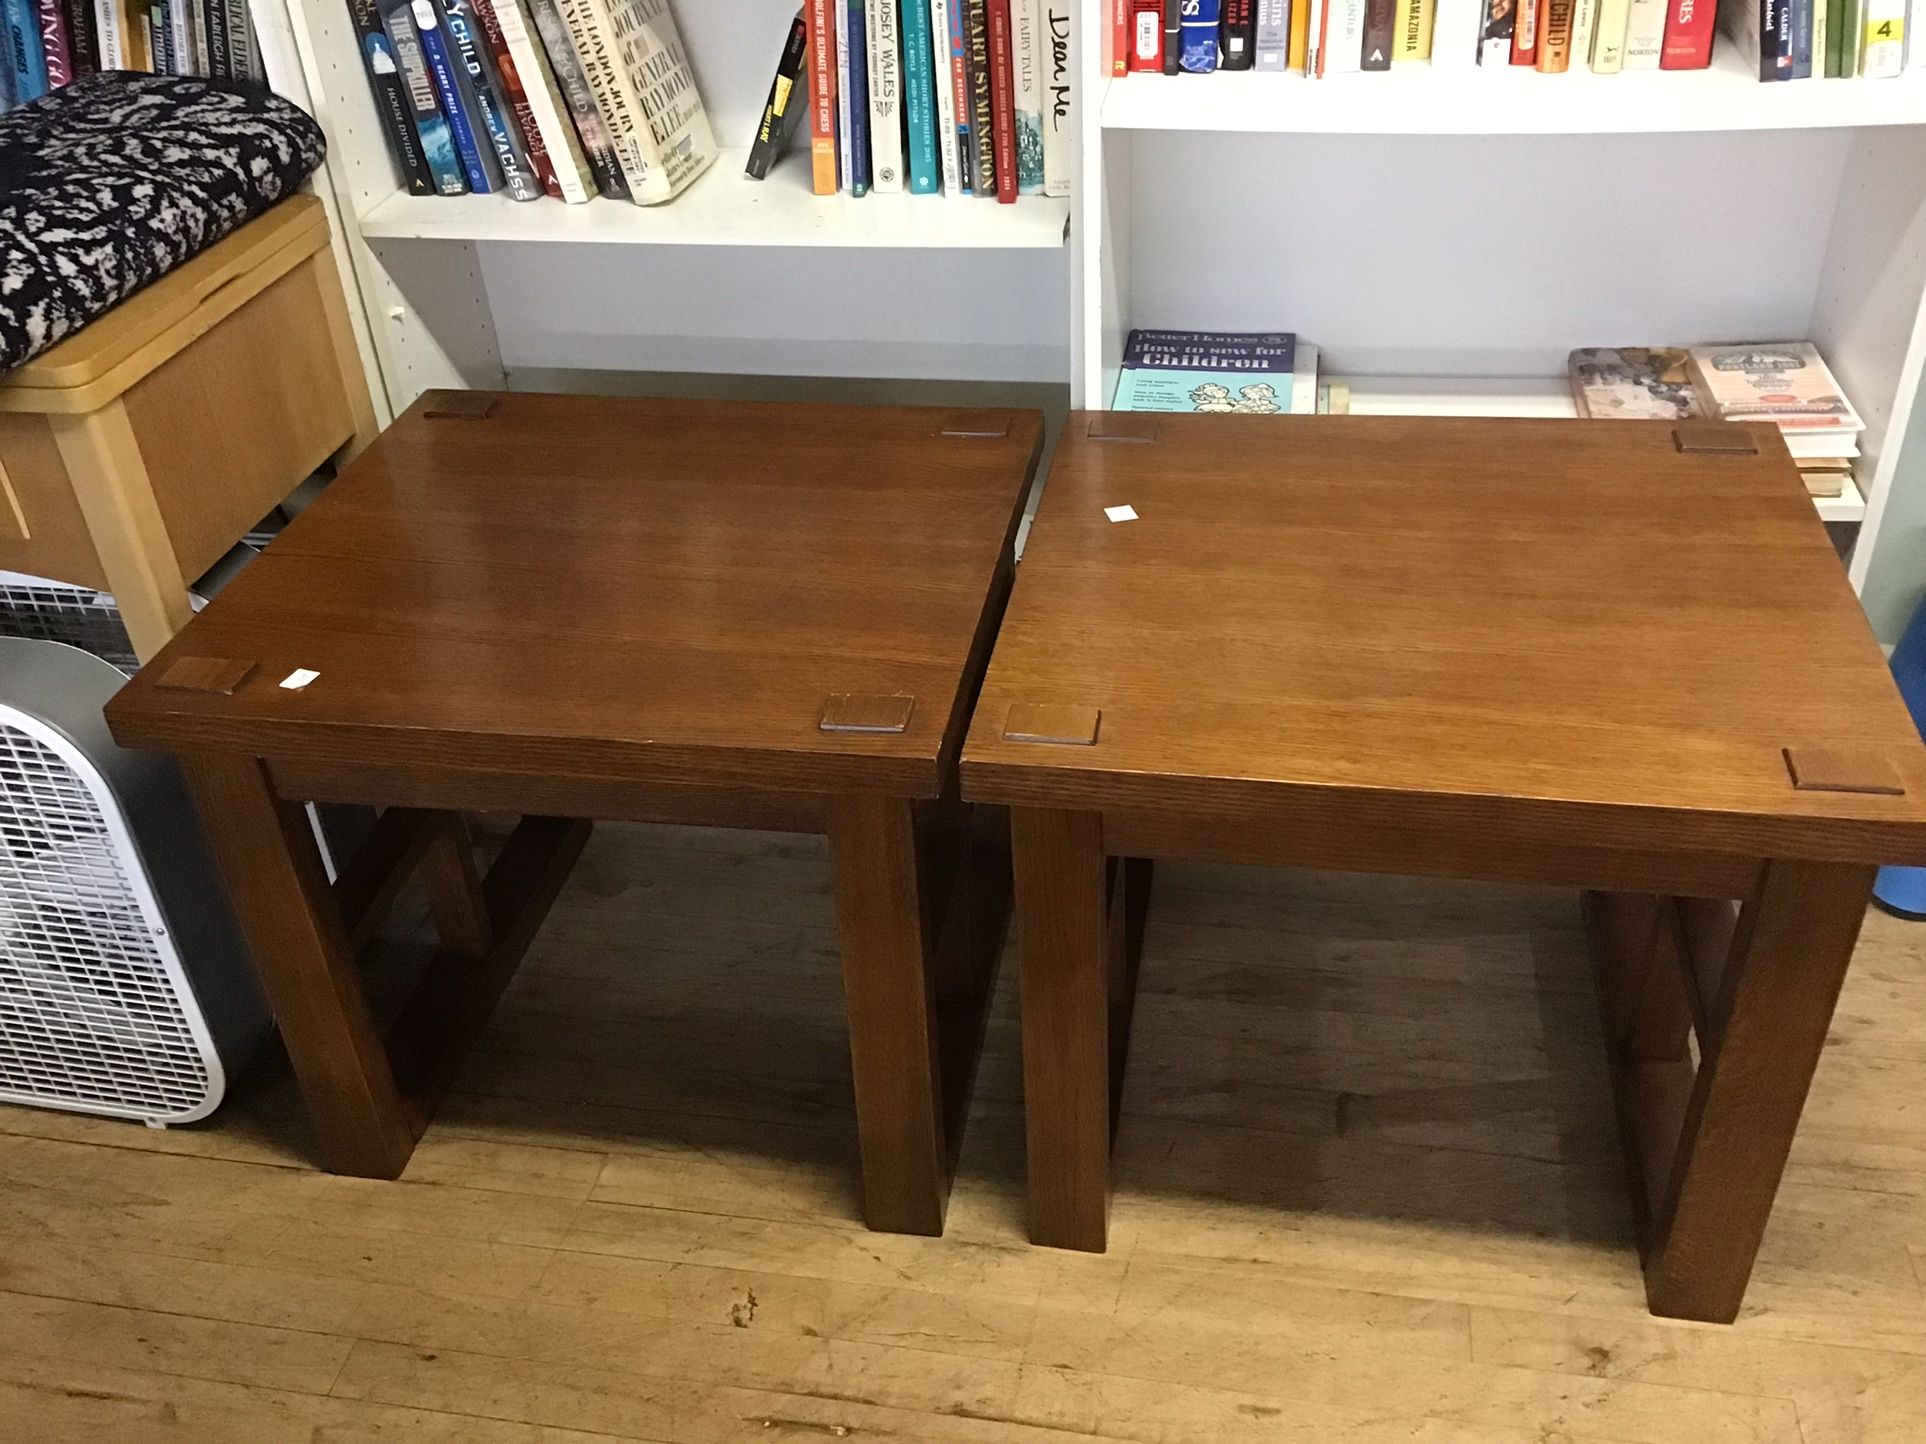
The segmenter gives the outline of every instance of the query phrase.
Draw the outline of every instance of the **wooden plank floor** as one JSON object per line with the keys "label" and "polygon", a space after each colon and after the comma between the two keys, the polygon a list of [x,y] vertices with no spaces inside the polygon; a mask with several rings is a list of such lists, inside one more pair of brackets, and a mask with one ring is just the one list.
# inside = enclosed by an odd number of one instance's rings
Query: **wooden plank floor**
{"label": "wooden plank floor", "polygon": [[1446,1444],[1847,1444],[1926,1441],[1926,930],[1877,916],[1869,923],[1741,1323],[1729,1329],[1654,1321],[1644,1312],[1573,898],[1525,890],[1173,866],[1158,876],[1123,1124],[1113,1249],[1101,1258],[1029,1249],[1021,1236],[1018,1063],[1007,966],[947,1239],[874,1236],[857,1224],[847,1074],[824,853],[811,838],[603,828],[452,1098],[399,1184],[336,1179],[313,1171],[283,1063],[267,1056],[212,1125],[165,1132],[53,1113],[0,1109],[0,1439],[98,1444],[395,1441],[579,1444],[592,1440],[1289,1441]]}

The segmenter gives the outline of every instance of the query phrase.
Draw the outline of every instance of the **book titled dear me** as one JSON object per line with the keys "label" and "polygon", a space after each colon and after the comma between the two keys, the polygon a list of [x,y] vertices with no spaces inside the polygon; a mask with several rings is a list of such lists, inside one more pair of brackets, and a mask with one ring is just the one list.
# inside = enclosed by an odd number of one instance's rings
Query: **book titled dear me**
{"label": "book titled dear me", "polygon": [[1136,411],[1289,412],[1298,347],[1295,333],[1245,333],[1194,331],[1132,330],[1127,341],[1114,409]]}

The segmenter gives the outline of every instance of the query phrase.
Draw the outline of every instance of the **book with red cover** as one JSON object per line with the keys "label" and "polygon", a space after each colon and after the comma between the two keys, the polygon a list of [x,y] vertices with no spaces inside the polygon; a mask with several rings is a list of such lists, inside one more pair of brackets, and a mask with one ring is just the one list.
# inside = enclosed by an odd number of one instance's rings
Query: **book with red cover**
{"label": "book with red cover", "polygon": [[1669,0],[1659,66],[1666,70],[1686,70],[1707,68],[1711,61],[1717,10],[1715,0]]}
{"label": "book with red cover", "polygon": [[1162,73],[1164,66],[1163,0],[1130,0],[1130,19],[1128,69],[1137,72]]}
{"label": "book with red cover", "polygon": [[838,64],[836,30],[838,0],[809,0],[806,16],[809,51],[810,86],[809,90],[813,192],[818,195],[834,195],[839,191],[837,109]]}
{"label": "book with red cover", "polygon": [[472,9],[484,43],[500,77],[502,95],[527,153],[529,163],[544,191],[551,198],[562,199],[562,191],[555,167],[540,133],[522,81],[516,68],[490,0],[473,0]]}
{"label": "book with red cover", "polygon": [[993,134],[997,201],[1009,205],[1015,202],[1018,194],[1015,143],[1015,89],[1011,0],[989,0],[988,9]]}
{"label": "book with red cover", "polygon": [[1112,54],[1111,71],[1114,76],[1124,76],[1127,72],[1131,47],[1130,24],[1131,0],[1109,0],[1111,13],[1112,41]]}
{"label": "book with red cover", "polygon": [[1538,53],[1538,28],[1542,0],[1515,0],[1514,22],[1511,57],[1512,65],[1535,66]]}

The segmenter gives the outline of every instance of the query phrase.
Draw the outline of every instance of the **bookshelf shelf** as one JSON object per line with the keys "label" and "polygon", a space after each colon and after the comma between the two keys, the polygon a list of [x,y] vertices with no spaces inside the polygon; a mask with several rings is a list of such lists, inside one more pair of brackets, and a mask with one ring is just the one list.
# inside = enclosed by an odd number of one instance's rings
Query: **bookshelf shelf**
{"label": "bookshelf shelf", "polygon": [[574,207],[549,199],[519,204],[502,196],[418,197],[396,192],[377,202],[359,218],[363,236],[381,239],[670,245],[724,247],[885,247],[951,249],[1061,249],[1070,210],[1068,200],[1025,195],[1013,206],[985,199],[892,195],[818,197],[809,189],[806,154],[791,155],[761,183],[742,175],[745,150],[723,150],[711,170],[672,203],[649,208],[600,199]]}
{"label": "bookshelf shelf", "polygon": [[[1352,414],[1369,415],[1476,416],[1540,418],[1569,418],[1576,415],[1568,382],[1564,377],[1538,378],[1350,377]],[[1829,522],[1862,522],[1867,505],[1850,479],[1841,497],[1813,499],[1820,518]]]}
{"label": "bookshelf shelf", "polygon": [[1732,46],[1722,40],[1712,68],[1701,72],[1643,72],[1604,76],[1583,72],[1544,76],[1526,69],[1414,65],[1383,74],[1352,74],[1311,81],[1294,74],[1225,73],[1174,77],[1135,74],[1109,84],[1100,112],[1103,129],[1301,134],[1448,135],[1638,134],[1926,125],[1926,72],[1914,70],[1897,79],[1762,83],[1747,72]]}

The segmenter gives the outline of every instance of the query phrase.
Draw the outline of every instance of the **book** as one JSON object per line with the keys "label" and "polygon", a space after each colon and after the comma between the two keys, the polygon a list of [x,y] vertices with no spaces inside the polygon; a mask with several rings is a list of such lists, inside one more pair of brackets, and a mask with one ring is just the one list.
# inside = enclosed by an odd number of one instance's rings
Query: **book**
{"label": "book", "polygon": [[997,187],[988,9],[988,0],[968,0],[967,59],[970,94],[972,141],[976,159],[973,193],[979,196],[995,195]]}
{"label": "book", "polygon": [[1044,0],[1044,30],[1048,48],[1045,60],[1043,125],[1044,129],[1045,195],[1067,198],[1071,193],[1075,162],[1072,123],[1073,88],[1070,39],[1073,22],[1073,0]]}
{"label": "book", "polygon": [[745,172],[751,179],[762,180],[785,151],[794,133],[795,123],[803,108],[800,85],[809,45],[806,11],[798,10],[791,22],[745,165]]}
{"label": "book", "polygon": [[493,153],[484,149],[485,142],[478,137],[475,118],[470,114],[458,76],[457,62],[442,30],[440,13],[433,0],[411,0],[411,14],[423,53],[469,189],[477,194],[495,193],[501,180],[490,162]]}
{"label": "book", "polygon": [[[1511,64],[1523,66],[1535,66],[1538,54],[1539,30],[1543,0],[1514,0],[1514,25],[1512,35]],[[1663,0],[1653,1],[1662,4]]]}
{"label": "book", "polygon": [[1163,32],[1164,0],[1130,0],[1130,19],[1126,67],[1129,72],[1161,73],[1164,65]]}
{"label": "book", "polygon": [[1583,418],[1685,420],[1707,415],[1691,376],[1688,352],[1682,348],[1583,348],[1570,353],[1567,372],[1578,416]]}
{"label": "book", "polygon": [[1308,415],[1315,413],[1319,378],[1319,349],[1314,345],[1300,340],[1296,343],[1288,411],[1292,414]]}
{"label": "book", "polygon": [[1326,75],[1358,72],[1362,67],[1366,0],[1327,0],[1326,43],[1321,57],[1322,71]]}
{"label": "book", "polygon": [[1792,45],[1791,79],[1811,78],[1813,71],[1814,47],[1814,0],[1790,0],[1786,22]]}
{"label": "book", "polygon": [[947,196],[963,193],[961,169],[962,152],[957,124],[957,93],[955,57],[952,48],[952,28],[955,12],[950,0],[930,0],[930,38],[937,152],[942,190]]}
{"label": "book", "polygon": [[1689,349],[1691,372],[1711,414],[1728,421],[1772,421],[1788,434],[1856,435],[1864,425],[1815,346],[1807,341],[1726,346],[1700,346]]}
{"label": "book", "polygon": [[[510,119],[513,136],[518,140],[527,165],[542,193],[556,199],[563,199],[560,177],[549,151],[549,138],[540,128],[517,55],[508,45],[494,0],[468,0],[484,51],[484,60],[492,66],[492,77],[497,85],[500,101]],[[518,27],[525,41],[527,37],[525,24]]]}
{"label": "book", "polygon": [[1164,74],[1173,75],[1180,73],[1181,65],[1181,31],[1184,0],[1163,0],[1162,43],[1162,69]]}
{"label": "book", "polygon": [[1011,0],[989,0],[987,14],[989,30],[990,74],[992,101],[992,131],[996,177],[995,194],[999,203],[1013,204],[1018,196],[1015,105],[1014,46]]}
{"label": "book", "polygon": [[[167,12],[168,0],[148,0],[143,21],[148,40],[153,73],[173,76],[172,31]],[[1,8],[10,0],[0,0]],[[19,76],[16,70],[16,86],[19,82]]]}
{"label": "book", "polygon": [[609,132],[632,202],[652,206],[671,200],[708,169],[718,152],[668,0],[557,0]]}
{"label": "book", "polygon": [[1254,45],[1255,69],[1268,72],[1282,72],[1288,68],[1290,41],[1290,0],[1257,0]]}
{"label": "book", "polygon": [[850,114],[852,170],[849,179],[850,194],[854,197],[866,196],[872,188],[872,149],[870,140],[869,67],[866,0],[845,0],[850,53]]}
{"label": "book", "polygon": [[1512,0],[1485,0],[1479,27],[1477,63],[1481,66],[1507,66],[1511,63],[1516,17]]}
{"label": "book", "polygon": [[376,8],[384,34],[388,39],[422,155],[438,195],[460,195],[468,192],[464,169],[449,126],[439,103],[435,81],[422,47],[409,0],[376,0]]}
{"label": "book", "polygon": [[[845,0],[831,0],[832,26],[835,32],[837,105],[836,126],[838,157],[838,172],[842,187],[847,190],[851,186],[852,166],[852,153],[850,129],[850,99],[848,9]],[[944,0],[932,0],[940,4]]]}
{"label": "book", "polygon": [[[1823,74],[1829,78],[1843,78],[1845,74],[1844,63],[1844,38],[1847,28],[1848,5],[1841,0],[1830,0],[1815,17],[1819,32],[1823,39]],[[1914,37],[1909,34],[1908,41],[1910,51]]]}
{"label": "book", "polygon": [[818,195],[835,195],[839,190],[836,129],[837,102],[834,28],[831,13],[836,0],[808,0],[805,26],[808,57],[809,88],[808,95],[813,192]]}
{"label": "book", "polygon": [[547,173],[561,199],[570,204],[583,204],[600,193],[596,174],[571,117],[571,108],[552,64],[534,30],[525,0],[492,0],[492,15],[519,77],[529,121],[524,126],[540,135],[547,166]]}
{"label": "book", "polygon": [[444,33],[459,68],[458,81],[464,86],[463,99],[473,105],[470,115],[478,140],[489,147],[503,190],[516,202],[540,199],[545,191],[531,164],[520,132],[508,108],[502,83],[485,48],[475,10],[475,0],[440,0]]}
{"label": "book", "polygon": [[232,73],[228,12],[224,0],[206,0],[206,28],[208,35],[210,72],[212,76],[225,78]]}
{"label": "book", "polygon": [[1312,0],[1291,0],[1289,20],[1289,46],[1287,56],[1287,69],[1309,74]]}
{"label": "book", "polygon": [[61,0],[69,42],[70,62],[75,80],[100,71],[100,51],[97,32],[98,18],[92,0]]}
{"label": "book", "polygon": [[437,187],[423,150],[412,104],[406,92],[392,41],[383,28],[376,0],[347,0],[347,11],[355,30],[375,105],[391,155],[407,193],[415,195],[435,194]]}
{"label": "book", "polygon": [[225,78],[236,81],[258,81],[263,78],[262,62],[252,26],[248,0],[213,0],[224,8],[228,45],[228,67],[223,74]]}
{"label": "book", "polygon": [[942,188],[937,146],[932,43],[927,0],[904,0],[900,9],[902,105],[907,124],[906,170],[908,190],[913,194],[935,194]]}
{"label": "book", "polygon": [[101,70],[117,70],[130,68],[126,51],[123,30],[123,15],[119,0],[93,0],[97,52]]}
{"label": "book", "polygon": [[13,95],[16,103],[26,103],[44,96],[48,90],[48,76],[38,31],[38,17],[34,0],[0,0],[0,11],[3,15]]}
{"label": "book", "polygon": [[[1435,0],[1399,0],[1395,48],[1393,58],[1396,62],[1423,61],[1432,59],[1435,18]],[[1467,15],[1475,13],[1471,0],[1450,0],[1455,8]]]}
{"label": "book", "polygon": [[[183,76],[202,75],[208,70],[206,62],[197,51],[196,33],[201,27],[198,21],[199,6],[196,0],[167,0],[166,20],[169,32],[169,51],[175,74]],[[206,41],[200,41],[198,49],[204,51]]]}
{"label": "book", "polygon": [[869,68],[869,134],[872,161],[871,186],[877,193],[900,193],[906,186],[900,61],[901,55],[897,0],[866,0],[866,27]]}
{"label": "book", "polygon": [[1227,70],[1247,70],[1254,67],[1255,0],[1221,0],[1222,19],[1220,32],[1221,68]]}
{"label": "book", "polygon": [[1304,72],[1307,77],[1321,76],[1324,72],[1324,55],[1328,31],[1329,11],[1329,0],[1308,0],[1307,11],[1307,39]]}
{"label": "book", "polygon": [[1584,69],[1588,64],[1592,43],[1592,38],[1597,16],[1598,0],[1573,0],[1571,32],[1568,54],[1568,69]]}
{"label": "book", "polygon": [[1600,0],[1589,62],[1594,73],[1607,74],[1619,73],[1623,69],[1630,0]]}
{"label": "book", "polygon": [[1221,13],[1219,0],[1184,0],[1180,29],[1180,68],[1187,73],[1211,73],[1218,68]]}
{"label": "book", "polygon": [[73,54],[63,0],[35,0],[35,28],[39,39],[49,90],[70,84],[75,77]]}
{"label": "book", "polygon": [[[1133,330],[1127,339],[1113,410],[1127,411],[1286,414],[1292,409],[1297,341],[1293,333],[1245,333],[1190,331]],[[1314,374],[1309,380],[1314,398],[1316,381]]]}
{"label": "book", "polygon": [[1043,128],[1043,80],[1041,66],[1041,0],[1011,0],[1017,182],[1019,195],[1044,193],[1045,163]]}
{"label": "book", "polygon": [[1366,0],[1362,41],[1361,69],[1368,72],[1387,71],[1391,68],[1397,22],[1398,0]]}
{"label": "book", "polygon": [[1541,73],[1562,73],[1569,68],[1574,0],[1543,0],[1535,68]]}
{"label": "book", "polygon": [[[946,11],[947,83],[950,93],[949,107],[954,134],[957,168],[955,194],[974,193],[976,166],[974,127],[968,64],[968,39],[967,0],[944,0]],[[1052,12],[1061,9],[1067,15],[1068,0],[1050,0]]]}
{"label": "book", "polygon": [[1789,7],[1788,0],[1731,0],[1721,9],[1720,22],[1750,67],[1754,67],[1761,81],[1790,79],[1791,51],[1789,42],[1781,53],[1780,39]]}
{"label": "book", "polygon": [[1668,9],[1666,0],[1628,0],[1627,25],[1621,67],[1625,71],[1659,69],[1664,29]]}
{"label": "book", "polygon": [[595,101],[593,90],[555,0],[526,0],[537,34],[558,83],[599,194],[614,200],[629,201],[631,197],[614,150],[613,137]]}
{"label": "book", "polygon": [[1864,0],[1861,9],[1861,41],[1856,48],[1858,61],[1857,74],[1869,78],[1894,78],[1904,70],[1905,53],[1906,0]]}
{"label": "book", "polygon": [[1104,0],[1110,19],[1110,71],[1113,76],[1124,76],[1128,71],[1129,20],[1130,0]]}

